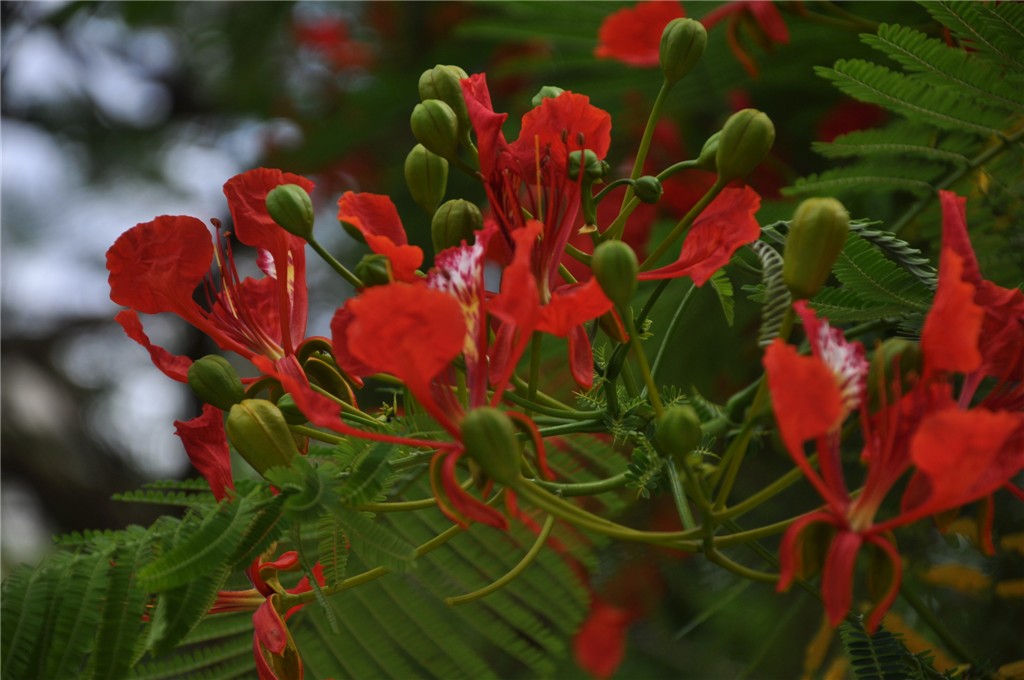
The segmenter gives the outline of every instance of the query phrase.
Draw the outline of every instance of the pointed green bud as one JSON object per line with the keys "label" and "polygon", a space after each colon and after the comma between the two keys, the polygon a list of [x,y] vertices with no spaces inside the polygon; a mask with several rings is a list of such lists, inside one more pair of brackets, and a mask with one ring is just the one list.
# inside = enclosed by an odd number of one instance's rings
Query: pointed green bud
{"label": "pointed green bud", "polygon": [[646,175],[642,176],[635,180],[633,186],[634,192],[638,199],[643,202],[649,204],[656,204],[661,198],[664,191],[661,181],[655,176]]}
{"label": "pointed green bud", "polygon": [[665,26],[660,43],[659,59],[664,78],[668,84],[673,84],[690,73],[703,54],[707,43],[707,33],[701,22],[688,18],[678,18],[672,20]]}
{"label": "pointed green bud", "polygon": [[565,89],[555,86],[546,85],[541,87],[537,94],[533,97],[531,102],[534,107],[540,106],[544,99],[552,98],[556,98],[565,92]]}
{"label": "pointed green bud", "polygon": [[516,429],[511,419],[499,410],[492,407],[480,407],[471,411],[464,417],[460,426],[461,439],[467,451],[477,462],[490,479],[507,486],[513,486],[520,478],[520,470],[522,455],[522,447],[516,435]]}
{"label": "pointed green bud", "polygon": [[716,157],[718,148],[721,137],[721,130],[712,135],[705,141],[697,161],[697,167],[701,169],[713,172],[717,172]]}
{"label": "pointed green bud", "polygon": [[404,176],[411,195],[415,202],[428,214],[432,214],[445,195],[449,168],[448,161],[430,151],[422,144],[416,144],[406,158],[404,165]]}
{"label": "pointed green bud", "polygon": [[434,214],[431,223],[431,232],[432,242],[435,254],[447,248],[460,245],[464,241],[468,243],[473,242],[475,231],[483,228],[483,220],[481,212],[476,205],[463,199],[454,199],[443,203]]}
{"label": "pointed green bud", "polygon": [[775,135],[774,125],[765,113],[754,109],[744,109],[731,115],[723,127],[716,154],[716,166],[720,179],[725,182],[746,176],[763,161],[774,143]]}
{"label": "pointed green bud", "polygon": [[367,288],[375,286],[385,285],[391,282],[391,274],[389,262],[386,256],[378,254],[369,254],[362,257],[355,267],[354,272]]}
{"label": "pointed green bud", "polygon": [[680,457],[690,453],[699,446],[703,435],[701,420],[691,405],[674,405],[666,408],[660,417],[656,419],[653,441],[655,447],[662,455]]}
{"label": "pointed green bud", "polygon": [[246,399],[231,407],[226,422],[226,432],[233,446],[246,461],[260,474],[273,467],[288,467],[295,456],[299,455],[294,438],[281,411],[274,403],[261,399]]}
{"label": "pointed green bud", "polygon": [[187,374],[188,384],[196,396],[202,401],[225,411],[244,399],[244,388],[236,371],[224,357],[217,355],[207,355],[194,362],[189,368]]}
{"label": "pointed green bud", "polygon": [[572,151],[568,157],[568,177],[576,182],[579,178],[582,164],[585,182],[590,183],[602,179],[610,170],[610,165],[599,158],[595,152],[589,149]]}
{"label": "pointed green bud", "polygon": [[594,251],[591,262],[592,272],[607,297],[619,308],[625,308],[632,299],[637,287],[638,260],[632,248],[622,241],[613,240],[600,243]]}
{"label": "pointed green bud", "polygon": [[410,126],[417,141],[429,150],[445,159],[455,159],[457,154],[459,129],[457,116],[451,107],[443,101],[435,99],[429,99],[416,105],[410,118]]}
{"label": "pointed green bud", "polygon": [[834,198],[812,198],[804,201],[798,206],[791,223],[784,250],[783,279],[794,299],[809,299],[820,291],[828,277],[845,243],[849,229],[849,215],[841,203]]}
{"label": "pointed green bud", "polygon": [[273,220],[284,229],[290,233],[306,240],[310,239],[313,233],[314,217],[314,211],[310,197],[306,190],[296,184],[284,184],[276,187],[268,193],[265,201],[268,212]]}
{"label": "pointed green bud", "polygon": [[419,80],[418,90],[421,101],[433,99],[439,100],[445,103],[453,110],[456,115],[460,132],[472,129],[460,82],[469,76],[461,67],[450,65],[437,65],[431,69],[424,71]]}
{"label": "pointed green bud", "polygon": [[877,347],[871,359],[867,382],[867,391],[871,410],[874,410],[881,405],[881,390],[885,390],[886,404],[891,405],[897,401],[900,395],[908,392],[923,369],[923,356],[918,343],[902,338],[888,338]]}

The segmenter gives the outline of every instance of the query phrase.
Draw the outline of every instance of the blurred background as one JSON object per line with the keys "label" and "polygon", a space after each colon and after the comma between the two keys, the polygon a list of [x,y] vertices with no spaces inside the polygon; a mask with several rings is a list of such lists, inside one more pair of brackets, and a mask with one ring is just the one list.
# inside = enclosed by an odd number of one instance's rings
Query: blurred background
{"label": "blurred background", "polygon": [[[111,501],[110,496],[147,480],[192,475],[171,421],[193,417],[200,408],[185,388],[165,378],[111,320],[117,309],[108,296],[103,254],[121,232],[163,213],[229,220],[221,186],[232,174],[263,165],[306,175],[317,183],[318,238],[350,265],[361,253],[336,225],[336,200],[347,189],[392,195],[415,242],[429,244],[428,220],[403,187],[402,162],[415,141],[408,127],[420,73],[436,64],[457,64],[470,73],[487,71],[496,110],[511,112],[506,133],[510,138],[538,88],[549,84],[585,94],[613,116],[612,167],[627,169],[661,80],[657,69],[638,69],[593,57],[600,22],[626,3],[312,2],[3,2],[0,42],[2,180],[2,566],[37,560],[54,533],[151,521],[148,509]],[[778,129],[777,147],[751,182],[766,199],[761,224],[788,217],[795,203],[779,190],[833,163],[811,151],[811,143],[887,120],[882,110],[852,102],[811,69],[871,52],[857,37],[863,26],[811,21],[794,10],[801,3],[783,3],[789,42],[771,41],[752,16],[739,25],[737,36],[750,64],[737,59],[723,25],[709,31],[709,48],[697,71],[672,92],[652,156],[659,168],[694,155],[730,112],[750,105],[768,112]],[[730,330],[711,296],[699,298],[705,323],[690,330],[678,354],[714,341],[724,359],[741,356],[752,361],[719,364],[701,358],[677,367],[679,385],[694,385],[712,399],[729,394],[756,370],[756,347],[745,331],[743,311]],[[311,335],[327,335],[329,318],[350,290],[310,256]],[[719,631],[710,655],[773,627],[770,589],[750,587],[732,636]],[[175,353],[196,357],[216,348],[176,318],[146,319],[149,335]],[[928,14],[913,3],[840,3],[866,20],[928,26]],[[659,589],[619,596],[638,598],[644,617],[657,610],[660,597],[679,598],[685,576],[626,572],[622,582],[659,582]],[[672,669],[677,662],[662,651],[678,627],[652,625],[635,643],[654,668]],[[909,196],[863,196],[852,215],[883,218],[906,206]],[[485,202],[478,186],[453,172],[448,194]],[[687,15],[701,18],[721,3],[685,2]],[[666,219],[695,199],[682,195],[665,212]],[[805,615],[805,639],[818,623]]]}

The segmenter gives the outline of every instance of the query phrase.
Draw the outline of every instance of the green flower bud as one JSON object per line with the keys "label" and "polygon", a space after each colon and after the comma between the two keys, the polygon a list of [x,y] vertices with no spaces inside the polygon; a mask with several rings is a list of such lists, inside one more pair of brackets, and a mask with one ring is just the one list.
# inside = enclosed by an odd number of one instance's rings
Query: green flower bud
{"label": "green flower bud", "polygon": [[632,248],[622,241],[613,240],[600,243],[594,251],[591,262],[592,272],[607,297],[619,308],[625,308],[632,299],[637,287],[638,260]]}
{"label": "green flower bud", "polygon": [[898,399],[898,395],[906,393],[923,368],[923,356],[918,343],[902,338],[889,338],[876,348],[871,360],[867,381],[867,392],[872,410],[881,404],[881,390],[885,390],[886,403],[892,406]]}
{"label": "green flower bud", "polygon": [[297,406],[292,395],[286,393],[278,399],[277,406],[283,415],[286,422],[290,425],[302,425],[308,422],[307,418]]}
{"label": "green flower bud", "polygon": [[638,199],[643,202],[649,204],[656,204],[661,198],[664,191],[661,181],[655,176],[646,175],[636,179],[633,185],[634,192]]}
{"label": "green flower bud", "polygon": [[522,447],[516,435],[516,429],[511,419],[499,410],[492,407],[480,407],[471,411],[463,418],[460,428],[462,441],[467,451],[491,479],[506,486],[514,485],[520,478],[520,469],[522,454]]}
{"label": "green flower bud", "polygon": [[299,455],[294,438],[280,409],[272,402],[260,399],[246,399],[231,407],[226,422],[226,432],[233,446],[246,461],[261,475],[267,470],[274,467],[288,467],[295,456]]}
{"label": "green flower bud", "polygon": [[712,135],[705,141],[697,161],[697,167],[704,170],[715,172],[717,171],[716,158],[718,148],[722,133],[719,131]]}
{"label": "green flower bud", "polygon": [[460,82],[469,76],[466,72],[458,66],[448,65],[437,65],[431,69],[424,71],[419,80],[418,89],[421,101],[426,101],[432,99],[439,100],[445,103],[453,110],[456,115],[460,132],[470,130],[471,124]]}
{"label": "green flower bud", "polygon": [[764,160],[772,146],[775,138],[774,126],[766,114],[754,109],[744,109],[731,115],[723,127],[716,154],[716,166],[720,179],[725,182],[746,176]]}
{"label": "green flower bud", "polygon": [[803,201],[798,207],[791,223],[784,251],[783,279],[794,299],[810,299],[823,287],[835,262],[845,243],[849,229],[849,215],[841,203],[833,198],[813,198]]}
{"label": "green flower bud", "polygon": [[532,105],[536,107],[540,106],[544,99],[551,98],[556,98],[565,92],[563,88],[547,85],[542,87],[532,99]]}
{"label": "green flower bud", "polygon": [[447,248],[460,245],[463,241],[472,242],[474,232],[482,228],[483,220],[481,212],[476,205],[463,199],[454,199],[443,203],[434,214],[431,223],[431,236],[435,254]]}
{"label": "green flower bud", "polygon": [[386,256],[378,254],[369,254],[362,257],[354,269],[354,273],[364,284],[367,288],[381,285],[385,285],[391,282],[391,272],[389,262]]}
{"label": "green flower bud", "polygon": [[404,176],[411,195],[415,202],[428,214],[432,214],[445,194],[449,168],[447,160],[429,151],[423,144],[416,144],[406,158],[404,165]]}
{"label": "green flower bud", "polygon": [[411,129],[417,141],[429,150],[445,159],[456,159],[458,144],[458,119],[452,108],[442,100],[430,99],[416,105],[410,118]]}
{"label": "green flower bud", "polygon": [[310,197],[306,190],[296,184],[284,184],[276,187],[269,192],[265,200],[267,209],[272,219],[285,230],[294,235],[307,240],[312,237],[314,220],[314,212]]}
{"label": "green flower bud", "polygon": [[703,435],[701,421],[695,410],[690,405],[674,405],[665,409],[660,417],[656,420],[653,441],[655,448],[665,456],[684,456],[697,448],[701,441]]}
{"label": "green flower bud", "polygon": [[568,174],[569,178],[575,181],[579,179],[582,164],[585,180],[588,182],[592,182],[602,179],[610,170],[610,165],[606,162],[600,159],[595,152],[589,149],[572,151],[568,157]]}
{"label": "green flower bud", "polygon": [[244,399],[244,388],[236,371],[224,357],[217,355],[207,355],[194,362],[189,368],[187,374],[188,384],[196,396],[202,401],[225,411]]}
{"label": "green flower bud", "polygon": [[667,83],[672,84],[683,78],[692,70],[703,54],[707,43],[707,33],[701,22],[688,18],[678,18],[671,21],[666,25],[661,38],[659,57],[662,72]]}

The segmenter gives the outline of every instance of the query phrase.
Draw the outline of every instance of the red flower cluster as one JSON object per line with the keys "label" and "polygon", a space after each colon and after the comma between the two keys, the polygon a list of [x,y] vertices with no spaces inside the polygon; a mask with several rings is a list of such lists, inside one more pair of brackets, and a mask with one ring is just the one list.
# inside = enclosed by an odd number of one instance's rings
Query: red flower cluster
{"label": "red flower cluster", "polygon": [[[800,356],[794,348],[777,339],[767,350],[764,361],[778,426],[789,453],[826,502],[826,508],[802,517],[789,528],[780,547],[782,572],[779,589],[786,589],[803,570],[801,541],[806,539],[809,526],[824,524],[835,530],[824,560],[822,590],[830,622],[837,624],[850,609],[856,555],[865,544],[878,548],[891,562],[892,579],[868,618],[868,629],[874,629],[895,598],[900,582],[901,562],[889,534],[890,530],[989,496],[1024,467],[1024,293],[999,287],[981,278],[967,235],[963,199],[943,191],[943,242],[937,295],[923,328],[921,343],[923,364],[920,375],[905,390],[899,375],[876,386],[879,404],[877,411],[868,412],[866,395],[868,366],[860,343],[847,343],[840,332],[817,318],[804,302],[797,306],[812,346],[812,356]],[[860,410],[867,476],[862,492],[855,499],[848,493],[839,457],[839,432],[848,414]],[[898,514],[878,522],[876,516],[893,486],[909,471],[911,475]],[[970,405],[981,381],[989,376],[997,381],[979,405]],[[815,441],[819,459],[816,471],[804,453],[804,442]],[[953,373],[965,374],[958,397],[954,395]]]}

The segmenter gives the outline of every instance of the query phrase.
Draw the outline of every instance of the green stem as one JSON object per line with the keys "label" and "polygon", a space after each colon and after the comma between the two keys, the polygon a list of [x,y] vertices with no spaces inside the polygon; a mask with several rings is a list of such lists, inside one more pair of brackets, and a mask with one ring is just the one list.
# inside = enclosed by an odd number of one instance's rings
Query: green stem
{"label": "green stem", "polygon": [[714,184],[705,194],[677,224],[640,266],[640,271],[646,271],[654,267],[662,256],[685,232],[691,226],[693,222],[725,187],[726,183],[719,176]]}
{"label": "green stem", "polygon": [[537,479],[529,480],[533,484],[552,492],[561,497],[586,496],[596,495],[621,488],[628,483],[629,477],[627,473],[623,472],[608,478],[591,482],[571,483],[560,483]]}
{"label": "green stem", "polygon": [[538,429],[542,437],[546,437],[577,433],[607,433],[607,425],[601,420],[594,420],[592,421],[580,421],[576,423],[571,423]]}
{"label": "green stem", "polygon": [[[764,503],[802,479],[804,475],[800,468],[795,467],[787,473],[767,486],[735,505],[715,513],[715,518],[720,521],[737,518]],[[808,458],[813,466],[817,453]]]}
{"label": "green stem", "polygon": [[618,311],[625,322],[626,329],[630,336],[630,343],[642,377],[645,383],[649,400],[653,407],[656,416],[660,417],[665,410],[644,350],[636,330],[635,325],[628,309]]}
{"label": "green stem", "polygon": [[678,513],[684,529],[693,530],[697,528],[695,520],[689,506],[689,502],[677,470],[673,461],[670,459],[664,462],[664,466],[667,471],[671,489]]}
{"label": "green stem", "polygon": [[354,287],[358,290],[363,288],[364,284],[360,279],[337,260],[324,248],[311,235],[307,240],[308,243],[318,255],[340,275]]}
{"label": "green stem", "polygon": [[505,399],[513,403],[535,412],[564,420],[591,420],[602,417],[604,412],[596,411],[591,411],[587,412],[560,408],[555,408],[547,406],[536,401],[532,401],[517,394],[511,391],[507,391],[501,396]]}
{"label": "green stem", "polygon": [[[530,371],[528,385],[528,398],[531,402],[536,400],[536,395],[538,388],[540,369],[542,334],[536,330],[531,338],[530,359]],[[526,415],[530,415],[530,411],[527,408]]]}
{"label": "green stem", "polygon": [[346,441],[345,437],[321,431],[311,427],[299,425],[289,425],[289,430],[296,434],[327,443],[334,444],[340,444]]}
{"label": "green stem", "polygon": [[477,590],[460,596],[448,597],[444,600],[447,606],[455,606],[478,600],[502,588],[520,575],[538,556],[553,528],[555,519],[553,515],[547,515],[544,524],[534,543],[519,563],[503,576],[487,586]]}
{"label": "green stem", "polygon": [[[650,148],[654,133],[661,116],[661,112],[668,94],[673,84],[664,79],[652,107],[638,150],[630,178],[634,180],[641,176],[645,160]],[[630,186],[625,193],[620,209],[620,213],[634,196],[633,190]]]}
{"label": "green stem", "polygon": [[651,369],[652,375],[656,377],[670,341],[671,340],[694,291],[698,288],[692,284],[684,296],[663,335],[663,339],[655,356]]}

